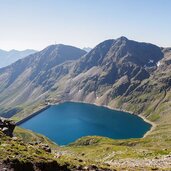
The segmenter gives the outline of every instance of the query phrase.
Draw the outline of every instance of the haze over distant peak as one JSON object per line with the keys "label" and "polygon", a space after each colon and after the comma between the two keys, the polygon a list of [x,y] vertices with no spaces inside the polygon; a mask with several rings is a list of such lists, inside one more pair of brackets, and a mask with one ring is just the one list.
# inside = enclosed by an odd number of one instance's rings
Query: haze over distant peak
{"label": "haze over distant peak", "polygon": [[2,50],[0,48],[0,68],[7,66],[20,59],[27,56],[32,54],[36,52],[36,50],[30,49],[23,50],[21,51],[13,49],[8,51]]}
{"label": "haze over distant peak", "polygon": [[93,49],[89,47],[84,47],[83,50],[87,51],[85,52],[89,52]]}

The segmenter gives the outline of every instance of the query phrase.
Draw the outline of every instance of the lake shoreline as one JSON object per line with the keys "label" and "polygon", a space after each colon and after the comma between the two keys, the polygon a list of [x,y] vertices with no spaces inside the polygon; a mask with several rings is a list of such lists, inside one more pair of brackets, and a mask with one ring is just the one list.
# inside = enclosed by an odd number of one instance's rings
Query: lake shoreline
{"label": "lake shoreline", "polygon": [[[109,109],[119,111],[128,113],[132,115],[134,115],[141,118],[142,119],[147,123],[149,123],[151,126],[150,130],[145,133],[142,138],[144,138],[149,135],[150,135],[151,132],[156,128],[156,124],[154,122],[150,121],[146,118],[140,114],[138,115],[134,113],[131,111],[123,110],[125,109],[114,108],[110,106],[106,105],[102,105],[95,103],[91,103],[80,101],[71,100],[69,101],[65,101],[61,103],[68,102],[72,102],[81,103],[90,104],[101,107],[105,107]],[[61,104],[59,103],[55,103],[57,104],[52,104],[54,105]]]}
{"label": "lake shoreline", "polygon": [[51,107],[53,105],[48,105],[42,108],[37,111],[34,112],[28,116],[24,118],[17,122],[16,123],[17,127],[18,126],[28,120],[39,114],[44,111]]}
{"label": "lake shoreline", "polygon": [[148,134],[149,136],[151,132],[155,129],[156,125],[155,123],[150,121],[146,118],[140,114],[141,115],[138,115],[130,111],[129,111],[122,109],[114,108],[110,106],[97,104],[98,103],[90,103],[82,101],[70,100],[65,100],[67,101],[62,101],[54,103],[50,103],[44,107],[37,111],[31,114],[27,117],[23,119],[19,120],[21,121],[16,122],[17,127],[18,126],[28,120],[37,115],[46,110],[52,106],[68,102],[73,102],[78,103],[89,104],[101,107],[103,107],[107,108],[111,110],[119,111],[128,113],[132,115],[134,115],[141,118],[142,119],[147,123],[149,123],[151,126],[150,130],[145,133],[142,138],[145,138]]}

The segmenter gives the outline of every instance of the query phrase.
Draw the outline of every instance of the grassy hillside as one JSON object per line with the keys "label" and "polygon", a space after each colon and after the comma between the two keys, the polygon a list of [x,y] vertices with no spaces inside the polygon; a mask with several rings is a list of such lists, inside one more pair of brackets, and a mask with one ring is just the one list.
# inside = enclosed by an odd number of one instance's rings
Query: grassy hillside
{"label": "grassy hillside", "polygon": [[[91,170],[94,168],[103,171],[109,171],[114,169],[114,167],[111,167],[102,163],[99,163],[85,158],[81,160],[81,157],[76,157],[75,155],[71,155],[72,151],[63,151],[62,148],[50,141],[45,137],[41,135],[34,133],[30,131],[19,128],[17,128],[14,133],[15,137],[12,138],[8,137],[1,132],[0,133],[0,139],[1,137],[0,146],[0,170],[2,170],[6,168],[6,170],[14,169],[14,171],[24,171],[22,170],[31,171],[35,170],[38,171],[57,171],[55,170],[64,171],[74,171],[78,169],[79,170]],[[47,143],[50,148],[51,146],[51,151],[47,151],[44,147],[48,146],[46,145]]]}
{"label": "grassy hillside", "polygon": [[[170,158],[171,151],[170,140],[162,139],[158,139],[156,136],[152,137],[149,135],[148,137],[139,139],[119,140],[113,140],[108,138],[102,137],[93,136],[89,137],[84,137],[79,139],[75,142],[64,147],[60,147],[53,143],[43,136],[27,130],[19,128],[17,128],[14,133],[17,138],[11,138],[4,136],[1,132],[1,139],[0,150],[1,154],[0,161],[3,162],[5,168],[5,164],[9,166],[10,162],[14,168],[26,168],[31,170],[31,168],[36,166],[41,168],[41,164],[45,167],[52,167],[51,171],[52,170],[58,167],[65,169],[72,170],[76,170],[76,168],[80,168],[83,170],[94,166],[101,169],[120,170],[169,170],[171,162]],[[44,144],[48,144],[52,150],[51,154],[45,151],[41,148],[40,144],[36,144],[39,141]]]}

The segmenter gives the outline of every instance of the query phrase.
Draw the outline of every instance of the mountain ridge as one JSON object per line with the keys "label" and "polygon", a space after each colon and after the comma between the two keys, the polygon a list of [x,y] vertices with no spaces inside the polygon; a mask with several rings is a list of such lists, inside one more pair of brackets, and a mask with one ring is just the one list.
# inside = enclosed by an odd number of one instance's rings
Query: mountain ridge
{"label": "mountain ridge", "polygon": [[9,51],[1,50],[0,48],[0,60],[1,58],[0,68],[5,67],[17,61],[18,60],[23,58],[27,56],[36,52],[35,50],[31,49],[22,50],[22,51],[17,50],[13,49]]}
{"label": "mountain ridge", "polygon": [[84,47],[83,50],[87,51],[85,52],[89,52],[93,49],[89,47]]}
{"label": "mountain ridge", "polygon": [[[60,44],[58,45],[53,45],[49,46],[43,50],[18,61],[11,65],[0,70],[0,78],[1,84],[0,91],[2,96],[0,99],[0,106],[2,106],[9,103],[9,107],[13,105],[19,105],[24,101],[39,100],[43,102],[47,98],[51,99],[66,100],[74,100],[90,102],[94,102],[99,104],[106,105],[114,98],[119,96],[128,95],[134,91],[141,83],[143,81],[149,78],[153,72],[157,70],[158,66],[157,65],[164,57],[165,49],[163,50],[155,45],[147,43],[143,43],[130,40],[125,37],[119,37],[121,38],[107,40],[99,44],[88,53],[77,48]],[[13,91],[11,87],[16,87],[16,91],[20,86],[28,88],[23,88],[23,92],[17,97],[11,97],[9,92]],[[33,88],[35,93],[31,95],[27,93]],[[75,58],[75,50],[79,51],[79,55]],[[9,96],[10,98],[3,98],[3,96]],[[63,58],[60,57],[62,52]],[[64,81],[65,85],[61,86]],[[67,50],[62,49],[67,47]],[[3,91],[5,87],[6,91]],[[12,98],[14,100],[10,102]],[[167,51],[169,51],[168,47]]]}

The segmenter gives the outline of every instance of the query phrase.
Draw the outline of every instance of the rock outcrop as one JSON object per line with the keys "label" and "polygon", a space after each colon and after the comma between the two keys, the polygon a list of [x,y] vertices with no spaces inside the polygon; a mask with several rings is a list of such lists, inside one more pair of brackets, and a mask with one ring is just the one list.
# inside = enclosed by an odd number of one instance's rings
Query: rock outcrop
{"label": "rock outcrop", "polygon": [[15,127],[15,122],[14,122],[11,120],[4,118],[0,117],[0,131],[1,131],[8,136],[12,137],[13,135],[13,131]]}

